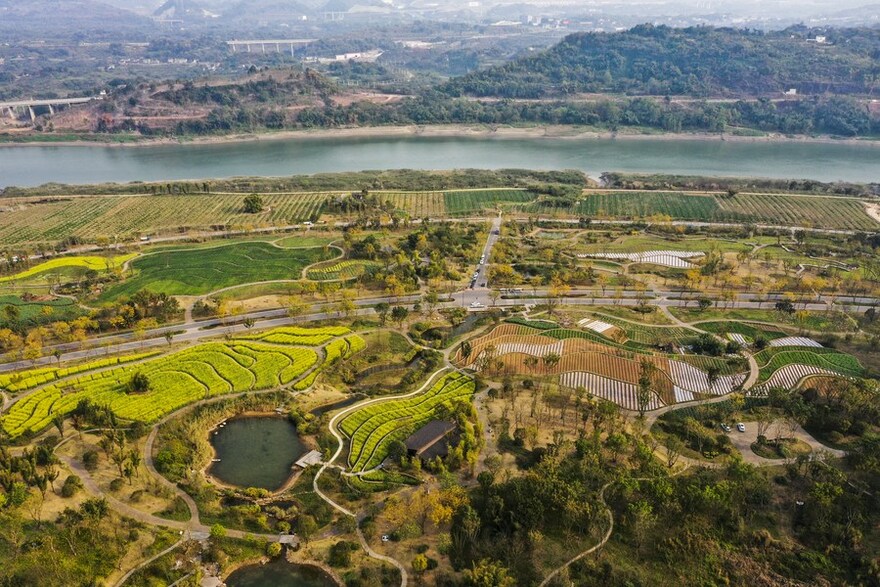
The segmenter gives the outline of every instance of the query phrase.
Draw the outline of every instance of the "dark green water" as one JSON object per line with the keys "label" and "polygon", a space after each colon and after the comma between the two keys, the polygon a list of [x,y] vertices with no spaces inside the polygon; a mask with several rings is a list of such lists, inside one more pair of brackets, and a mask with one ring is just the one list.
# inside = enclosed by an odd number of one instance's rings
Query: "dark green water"
{"label": "dark green water", "polygon": [[264,565],[252,565],[244,567],[232,573],[225,581],[227,587],[336,587],[336,583],[321,570],[314,567],[295,565],[288,563],[282,559],[277,559]]}
{"label": "dark green water", "polygon": [[157,180],[215,178],[240,175],[269,176],[378,169],[522,168],[541,169],[579,169],[595,177],[604,171],[656,172],[661,173],[861,181],[880,181],[880,146],[840,143],[755,142],[630,139],[503,139],[406,137],[402,138],[359,138],[292,139],[219,144],[156,145],[127,148],[92,146],[0,146],[0,186],[36,186],[50,181],[76,184]]}
{"label": "dark green water", "polygon": [[223,428],[219,428],[216,434],[211,433],[211,440],[220,462],[211,463],[210,474],[225,483],[242,487],[254,487],[263,488],[271,491],[279,489],[291,475],[291,466],[307,451],[297,434],[295,426],[284,417],[261,416],[230,419]]}

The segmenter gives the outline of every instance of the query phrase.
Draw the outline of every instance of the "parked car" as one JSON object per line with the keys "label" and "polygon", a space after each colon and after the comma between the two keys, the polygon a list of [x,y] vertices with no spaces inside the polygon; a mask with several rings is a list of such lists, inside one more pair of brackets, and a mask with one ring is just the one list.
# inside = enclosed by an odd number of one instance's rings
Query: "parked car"
{"label": "parked car", "polygon": [[725,423],[721,423],[720,426],[722,430],[726,433],[732,432],[731,431],[731,427]]}
{"label": "parked car", "polygon": [[744,423],[738,423],[736,426],[738,431],[742,433],[746,431],[746,429]]}

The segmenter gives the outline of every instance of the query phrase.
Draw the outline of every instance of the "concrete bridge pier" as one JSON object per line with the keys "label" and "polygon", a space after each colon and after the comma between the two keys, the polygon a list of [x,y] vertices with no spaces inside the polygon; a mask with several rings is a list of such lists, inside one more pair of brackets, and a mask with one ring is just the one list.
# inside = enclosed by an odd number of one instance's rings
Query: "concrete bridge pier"
{"label": "concrete bridge pier", "polygon": [[35,122],[36,116],[32,106],[27,106],[30,117],[32,122]]}
{"label": "concrete bridge pier", "polygon": [[9,118],[14,120],[16,118],[14,109],[10,106],[11,107],[8,107],[7,111]]}
{"label": "concrete bridge pier", "polygon": [[54,115],[55,113],[55,111],[52,105],[50,103],[48,106],[50,115]]}

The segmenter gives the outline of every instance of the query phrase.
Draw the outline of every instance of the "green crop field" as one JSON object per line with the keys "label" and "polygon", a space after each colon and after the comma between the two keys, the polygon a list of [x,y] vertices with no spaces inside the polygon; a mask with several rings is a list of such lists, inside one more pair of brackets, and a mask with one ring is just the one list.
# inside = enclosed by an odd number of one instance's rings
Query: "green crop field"
{"label": "green crop field", "polygon": [[134,274],[121,283],[108,289],[100,298],[104,301],[132,294],[141,289],[164,292],[170,295],[193,295],[204,294],[221,288],[261,281],[285,279],[299,279],[304,267],[336,255],[334,251],[326,251],[320,248],[302,249],[283,249],[263,242],[250,242],[190,251],[186,250],[162,252],[144,256],[132,262],[131,267]]}
{"label": "green crop field", "polygon": [[347,259],[335,262],[331,261],[311,268],[307,271],[307,278],[316,281],[343,280],[355,279],[364,273],[368,268],[381,266],[380,264],[372,261],[362,260],[351,260]]}
{"label": "green crop field", "polygon": [[69,320],[87,313],[71,299],[61,298],[42,300],[26,300],[19,296],[11,295],[0,296],[0,328],[6,328],[16,326],[7,318],[6,306],[13,306],[18,310],[17,324],[35,325],[58,321]]}
{"label": "green crop field", "polygon": [[716,322],[700,322],[699,328],[708,332],[721,335],[730,333],[742,335],[753,340],[761,336],[766,339],[770,340],[787,336],[784,332],[762,325],[736,321],[718,321]]}
{"label": "green crop field", "polygon": [[765,381],[777,370],[787,365],[798,364],[829,370],[845,376],[858,377],[864,375],[864,369],[856,358],[850,355],[826,348],[800,347],[776,347],[766,349],[756,354],[755,358],[760,368],[760,374],[759,381]]}
{"label": "green crop field", "polygon": [[[870,230],[880,229],[880,224],[868,216],[861,201],[855,199],[838,197],[817,197],[764,194],[757,195],[739,194],[733,197],[675,192],[617,192],[605,193],[598,192],[585,195],[575,207],[560,212],[568,214],[602,217],[636,219],[662,215],[681,220],[716,222],[756,222],[797,226]],[[525,207],[527,212],[547,212],[552,211],[536,203]]]}
{"label": "green crop field", "polygon": [[[311,369],[306,378],[312,381],[324,365],[318,365],[319,353],[313,348],[242,339],[228,341],[204,343],[187,349],[156,357],[134,356],[102,360],[61,370],[37,369],[10,376],[8,385],[21,389],[26,386],[33,390],[13,405],[0,419],[3,429],[12,437],[38,432],[48,426],[57,414],[65,415],[74,409],[82,398],[110,407],[121,419],[151,422],[187,404],[217,395],[281,387],[294,383]],[[364,348],[365,343],[359,336],[351,334],[341,339],[327,339],[342,331],[317,328],[312,334],[324,341],[330,340],[324,352],[330,361],[346,354],[350,355]],[[136,371],[147,375],[151,384],[151,390],[143,394],[127,393],[127,383]],[[113,361],[131,361],[144,359],[136,365],[124,364],[112,368]],[[308,336],[307,329],[300,329],[303,337]],[[265,339],[273,340],[270,331]]]}
{"label": "green crop field", "polygon": [[[93,240],[98,237],[129,239],[145,233],[166,232],[189,228],[208,228],[219,225],[239,227],[265,225],[277,226],[298,223],[318,216],[328,193],[304,193],[300,194],[270,194],[262,196],[265,210],[258,214],[243,213],[243,200],[246,194],[208,194],[141,196],[89,196],[73,198],[62,197],[33,199],[23,198],[10,199],[8,203],[13,209],[4,213],[4,221],[0,226],[0,245],[55,243],[70,236]],[[181,216],[181,210],[186,210],[186,216]]]}
{"label": "green crop field", "polygon": [[483,210],[495,208],[496,204],[520,204],[530,202],[536,198],[533,194],[525,190],[507,189],[499,190],[480,190],[452,191],[444,192],[444,197],[447,214],[453,216],[470,214],[482,212]]}
{"label": "green crop field", "polygon": [[354,472],[365,471],[376,467],[386,458],[390,446],[393,442],[404,440],[407,436],[432,418],[437,407],[443,404],[450,404],[458,400],[468,400],[474,392],[475,385],[471,377],[458,373],[451,373],[440,379],[426,392],[407,398],[378,402],[355,410],[341,421],[339,428],[350,440],[349,465]]}

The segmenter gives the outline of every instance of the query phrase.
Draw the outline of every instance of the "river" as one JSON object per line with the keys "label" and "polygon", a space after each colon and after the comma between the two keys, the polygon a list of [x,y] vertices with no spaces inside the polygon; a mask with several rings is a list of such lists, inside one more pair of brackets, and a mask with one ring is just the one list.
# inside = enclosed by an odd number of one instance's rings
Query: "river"
{"label": "river", "polygon": [[379,169],[411,168],[415,169],[486,168],[579,169],[596,178],[602,171],[615,171],[810,179],[829,181],[880,182],[880,147],[847,143],[809,142],[729,141],[685,139],[665,140],[642,138],[612,139],[476,138],[446,137],[342,138],[337,137],[212,143],[166,144],[131,147],[85,146],[0,146],[0,186],[34,186],[49,182],[84,184],[88,183],[217,178],[235,176],[274,176]]}

